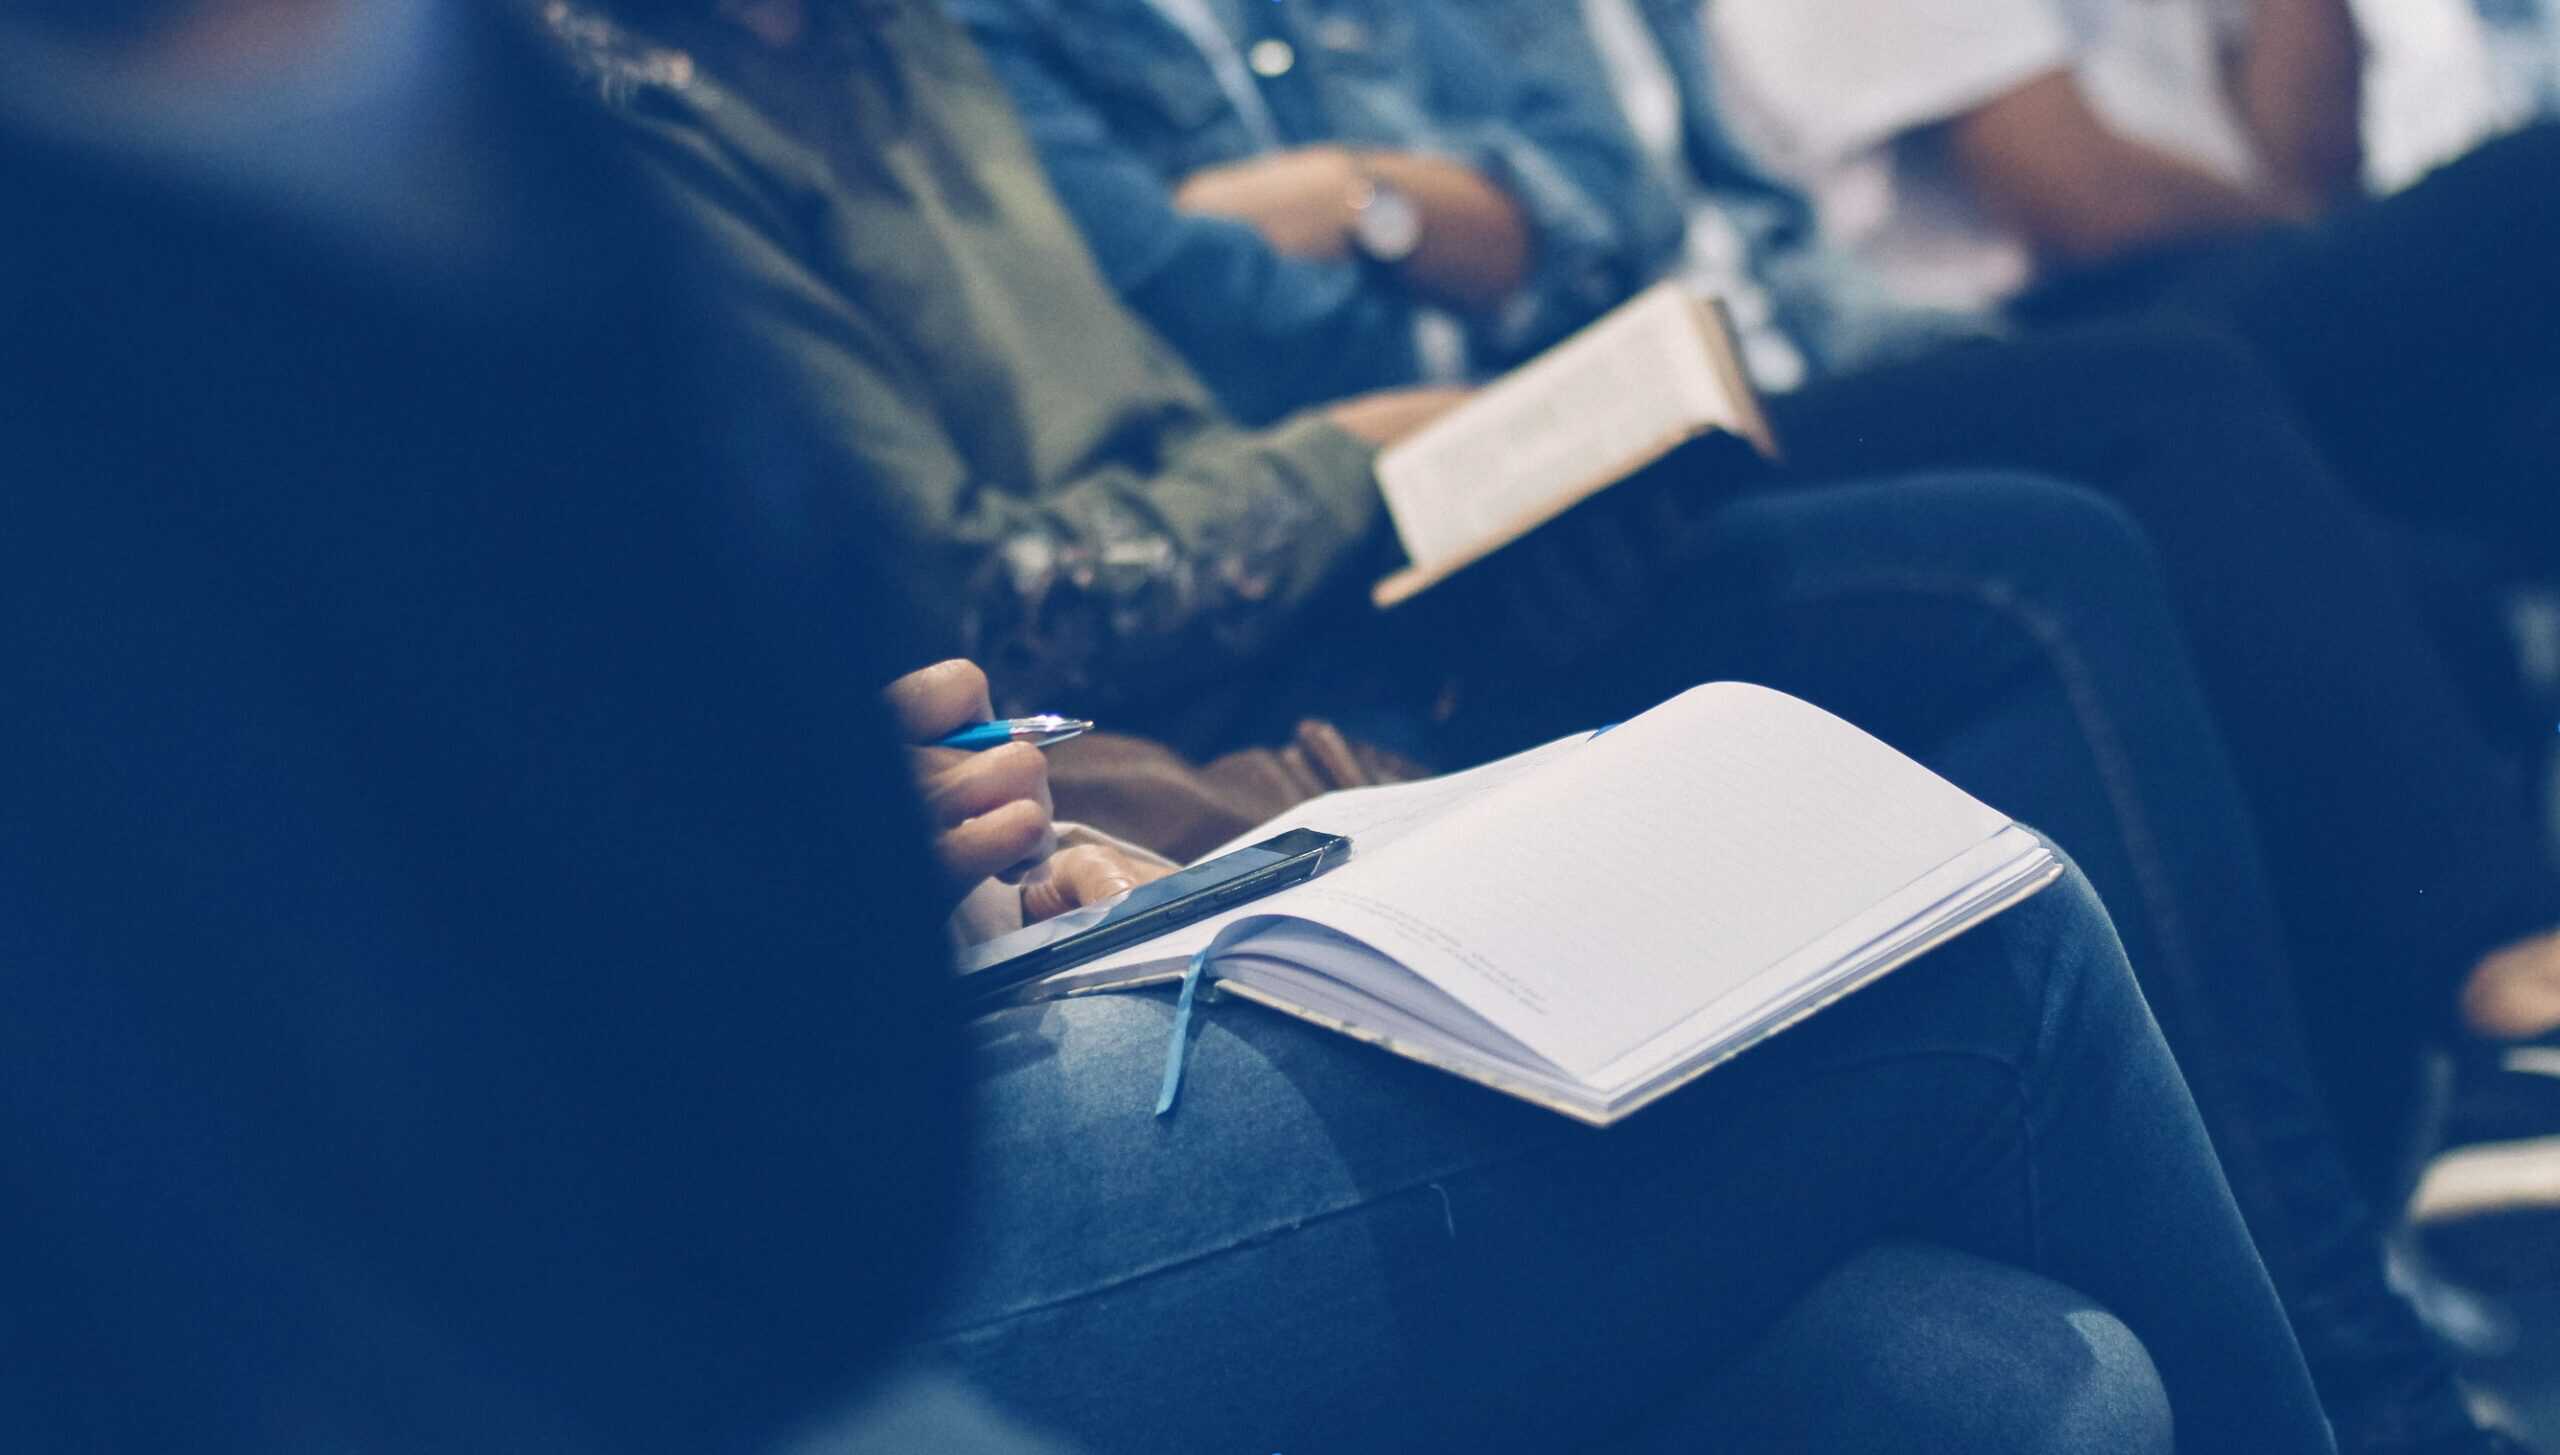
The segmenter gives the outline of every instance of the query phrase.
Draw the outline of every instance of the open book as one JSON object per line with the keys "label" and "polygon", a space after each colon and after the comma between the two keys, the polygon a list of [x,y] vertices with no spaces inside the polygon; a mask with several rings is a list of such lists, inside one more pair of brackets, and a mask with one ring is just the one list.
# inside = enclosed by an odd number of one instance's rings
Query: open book
{"label": "open book", "polygon": [[2060,874],[2059,857],[2039,838],[1847,722],[1771,689],[1728,683],[1698,688],[1624,724],[1444,779],[1325,795],[1240,838],[1237,846],[1298,826],[1351,837],[1350,862],[1319,878],[1061,975],[1041,988],[1050,996],[1179,977],[1200,950],[1218,988],[1594,1124],[1606,1125],[2039,890]]}
{"label": "open book", "polygon": [[1778,451],[1722,308],[1668,282],[1657,285],[1485,388],[1457,408],[1380,454],[1376,477],[1410,564],[1376,584],[1372,598],[1382,609],[1404,602],[1658,460],[1691,439],[1719,431],[1736,435],[1773,460]]}

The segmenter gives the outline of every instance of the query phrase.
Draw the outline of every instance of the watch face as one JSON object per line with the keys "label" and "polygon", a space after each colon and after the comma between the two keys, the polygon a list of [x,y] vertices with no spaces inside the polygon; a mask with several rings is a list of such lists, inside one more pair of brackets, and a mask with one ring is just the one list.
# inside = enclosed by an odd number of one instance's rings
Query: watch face
{"label": "watch face", "polygon": [[1406,261],[1419,245],[1422,225],[1420,210],[1408,195],[1382,182],[1373,184],[1365,204],[1358,209],[1354,224],[1355,239],[1363,253],[1380,262],[1392,264]]}

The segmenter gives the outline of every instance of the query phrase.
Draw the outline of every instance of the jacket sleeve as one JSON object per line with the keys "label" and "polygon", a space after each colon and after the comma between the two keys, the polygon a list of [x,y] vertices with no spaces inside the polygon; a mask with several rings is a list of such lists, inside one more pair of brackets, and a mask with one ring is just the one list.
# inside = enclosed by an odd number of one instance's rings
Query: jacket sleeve
{"label": "jacket sleeve", "polygon": [[1416,382],[1415,299],[1391,277],[1355,262],[1310,261],[1286,256],[1244,221],[1186,213],[1174,206],[1173,179],[1115,134],[1107,118],[1079,89],[1044,28],[1075,21],[1051,18],[1042,0],[946,0],[946,11],[963,23],[1014,100],[1049,176],[1115,289],[1178,350],[1237,418],[1260,423],[1308,405]]}
{"label": "jacket sleeve", "polygon": [[1430,75],[1432,114],[1441,121],[1443,146],[1508,192],[1524,211],[1534,242],[1531,275],[1510,301],[1476,328],[1476,355],[1487,362],[1510,363],[1556,340],[1644,287],[1671,264],[1681,244],[1682,221],[1604,88],[1581,88],[1502,51],[1472,19],[1439,0],[1413,0],[1416,45]]}
{"label": "jacket sleeve", "polygon": [[1301,610],[1359,571],[1383,569],[1373,448],[1317,416],[1300,417],[1260,432],[1228,426],[1172,359],[1164,358],[1153,451],[1124,462],[1092,462],[1055,482],[987,477],[942,422],[933,391],[894,336],[808,267],[785,241],[794,223],[713,143],[688,128],[635,123],[643,163],[673,186],[681,206],[731,266],[731,317],[766,375],[789,380],[790,404],[878,481],[924,559],[915,574],[949,597],[932,604],[959,629],[957,647],[984,664],[1009,712],[1069,701],[1102,712],[1132,701],[1158,701],[1188,683],[1230,676],[1289,631]]}

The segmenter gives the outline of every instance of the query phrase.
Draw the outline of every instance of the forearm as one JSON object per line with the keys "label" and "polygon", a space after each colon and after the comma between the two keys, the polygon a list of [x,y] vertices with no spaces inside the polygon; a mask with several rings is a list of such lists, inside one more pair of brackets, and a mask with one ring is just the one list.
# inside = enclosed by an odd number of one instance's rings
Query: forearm
{"label": "forearm", "polygon": [[2363,52],[2361,37],[2345,0],[2256,0],[2246,41],[2234,58],[2231,79],[2235,97],[2265,166],[2267,185],[2291,194],[2307,207],[2326,207],[2355,194],[2361,183],[2363,160],[2360,123]]}
{"label": "forearm", "polygon": [[1528,280],[1533,247],[1525,215],[1512,196],[1472,169],[1444,159],[1406,152],[1362,153],[1357,162],[1371,177],[1408,195],[1422,213],[1423,225],[1416,250],[1399,268],[1415,291],[1431,300],[1471,312],[1496,307]]}
{"label": "forearm", "polygon": [[2070,219],[2044,228],[2045,253],[2062,262],[2094,263],[2152,246],[2242,231],[2300,216],[2302,209],[2289,197],[2232,183],[2183,159],[2137,143],[2128,143],[2094,167],[2066,207]]}
{"label": "forearm", "polygon": [[2233,232],[2300,215],[2302,205],[2282,192],[2231,182],[2186,159],[2113,132],[2090,108],[2067,73],[2053,73],[1945,125],[1939,140],[1983,206],[2032,244],[2045,260],[2068,265],[2095,263],[2152,245]]}

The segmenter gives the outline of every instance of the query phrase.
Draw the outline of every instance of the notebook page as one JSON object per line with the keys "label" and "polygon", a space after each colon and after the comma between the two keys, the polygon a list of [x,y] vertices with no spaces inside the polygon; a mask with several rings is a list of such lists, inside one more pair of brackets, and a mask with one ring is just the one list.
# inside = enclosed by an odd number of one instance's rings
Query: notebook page
{"label": "notebook page", "polygon": [[1686,693],[1493,796],[1470,801],[1376,855],[1291,892],[1286,911],[1354,936],[1427,979],[1557,1066],[1589,1082],[1629,1052],[2008,827],[2008,820],[1851,725],[1780,693],[1741,684],[1719,684]]}
{"label": "notebook page", "polygon": [[[1592,739],[1581,733],[1470,770],[1409,783],[1336,791],[1295,807],[1195,860],[1199,863],[1294,828],[1308,828],[1352,839],[1352,862],[1376,854],[1404,836],[1446,814],[1453,806],[1484,794],[1577,749]],[[1126,974],[1188,960],[1237,919],[1285,910],[1294,889],[1263,898],[1062,973],[1059,979],[1080,987],[1126,983]]]}
{"label": "notebook page", "polygon": [[1631,1050],[1597,1075],[1596,1084],[1612,1093],[1687,1062],[1697,1046],[1786,1015],[1788,1009],[1835,978],[1853,978],[1876,959],[1898,957],[1910,944],[1934,942],[1949,923],[1969,922],[1982,903],[2003,901],[2021,880],[2036,879],[2057,861],[2032,832],[2013,825],[1834,931],[1747,980],[1702,1011]]}
{"label": "notebook page", "polygon": [[1743,416],[1710,362],[1697,317],[1697,305],[1676,283],[1659,286],[1489,386],[1455,411],[1381,455],[1377,475],[1400,539],[1416,566],[1450,560],[1545,517],[1571,492],[1623,470],[1625,462],[1712,425],[1734,426]]}

